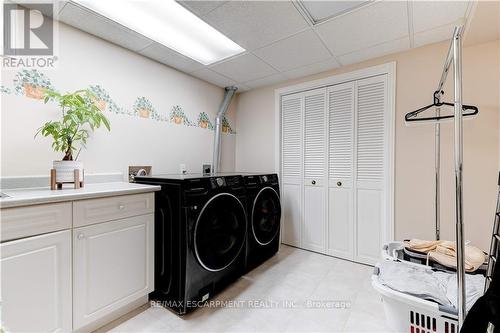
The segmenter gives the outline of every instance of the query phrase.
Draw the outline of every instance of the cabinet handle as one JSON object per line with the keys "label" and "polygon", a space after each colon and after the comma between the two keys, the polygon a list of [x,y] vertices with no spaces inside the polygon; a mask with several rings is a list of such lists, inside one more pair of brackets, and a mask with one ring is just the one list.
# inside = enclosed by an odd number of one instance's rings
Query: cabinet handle
{"label": "cabinet handle", "polygon": [[122,210],[126,207],[122,204],[121,204],[117,207],[121,210]]}
{"label": "cabinet handle", "polygon": [[81,240],[85,238],[85,235],[83,233],[79,233],[77,236],[77,239]]}
{"label": "cabinet handle", "polygon": [[338,185],[339,187],[342,186],[342,182],[338,181],[337,183],[337,187]]}
{"label": "cabinet handle", "polygon": [[315,185],[316,183],[315,179],[314,181],[313,179],[311,182],[312,185]]}

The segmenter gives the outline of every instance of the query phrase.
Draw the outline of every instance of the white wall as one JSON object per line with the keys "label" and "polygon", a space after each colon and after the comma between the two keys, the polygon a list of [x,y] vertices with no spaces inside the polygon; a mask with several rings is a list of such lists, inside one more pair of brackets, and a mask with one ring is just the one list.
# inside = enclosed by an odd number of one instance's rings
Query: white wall
{"label": "white wall", "polygon": [[[69,26],[61,23],[59,27],[59,39],[60,51],[57,69],[41,71],[51,80],[54,87],[63,92],[72,91],[98,84],[106,89],[114,101],[125,108],[131,110],[136,97],[146,96],[160,114],[167,115],[175,104],[181,106],[190,120],[195,121],[199,112],[206,112],[213,121],[223,96],[223,89],[202,81]],[[167,122],[114,113],[104,111],[112,126],[111,133],[101,128],[93,135],[79,159],[83,161],[87,173],[127,172],[127,165],[152,165],[155,173],[166,172],[179,173],[179,163],[185,163],[189,172],[201,172],[202,163],[211,162],[213,142],[213,131],[196,127],[190,127]],[[1,93],[1,176],[47,175],[53,160],[62,158],[63,154],[53,152],[50,147],[51,141],[45,138],[32,138],[37,128],[47,121],[56,119],[61,114],[55,104],[44,105],[42,101],[18,95]],[[223,134],[222,171],[230,171],[234,169],[235,134]],[[2,85],[13,90],[13,80],[17,71],[2,70]],[[233,112],[229,111],[228,117],[231,122]]]}
{"label": "white wall", "polygon": [[274,160],[275,162],[276,129],[274,103],[275,97],[273,88],[262,88],[238,94],[235,102],[237,111],[236,114],[236,126],[239,136],[236,141],[236,170],[243,172],[261,172],[266,173],[279,172],[275,169]]}

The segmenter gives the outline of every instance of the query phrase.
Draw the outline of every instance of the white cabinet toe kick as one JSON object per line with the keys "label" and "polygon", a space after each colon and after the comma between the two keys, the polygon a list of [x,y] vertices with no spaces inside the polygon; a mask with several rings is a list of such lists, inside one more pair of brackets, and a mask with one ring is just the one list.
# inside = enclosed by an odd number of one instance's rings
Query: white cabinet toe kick
{"label": "white cabinet toe kick", "polygon": [[107,197],[0,209],[1,245],[1,294],[2,328],[7,332],[90,332],[147,302],[147,295],[154,290],[154,192]]}

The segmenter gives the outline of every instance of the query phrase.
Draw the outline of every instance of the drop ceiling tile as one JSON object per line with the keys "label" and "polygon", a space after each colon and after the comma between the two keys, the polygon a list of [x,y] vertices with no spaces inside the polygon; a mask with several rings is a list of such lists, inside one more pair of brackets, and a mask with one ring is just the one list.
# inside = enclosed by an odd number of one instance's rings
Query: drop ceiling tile
{"label": "drop ceiling tile", "polygon": [[469,28],[465,35],[464,44],[466,46],[484,43],[500,39],[500,1],[493,2],[485,1],[479,1],[477,4],[472,17],[469,18],[470,22]]}
{"label": "drop ceiling tile", "polygon": [[391,1],[387,2],[376,2],[351,12],[315,26],[314,28],[332,52],[336,55],[342,55],[408,36],[408,24],[407,5],[406,1],[396,2]]}
{"label": "drop ceiling tile", "polygon": [[414,46],[419,47],[425,45],[439,42],[447,40],[451,41],[455,25],[453,23],[448,25],[442,26],[437,28],[421,32],[415,33],[414,36]]}
{"label": "drop ceiling tile", "polygon": [[264,78],[248,82],[245,82],[244,85],[250,87],[248,88],[254,89],[260,87],[266,86],[280,82],[286,81],[287,77],[284,75],[280,73],[276,74],[274,74]]}
{"label": "drop ceiling tile", "polygon": [[221,1],[201,0],[190,0],[186,1],[176,1],[186,8],[198,16],[203,16],[225,3],[227,1]]}
{"label": "drop ceiling tile", "polygon": [[370,1],[355,1],[351,0],[347,1],[314,1],[308,0],[306,1],[302,0],[301,3],[315,22],[323,20],[332,17],[337,16],[368,3]]}
{"label": "drop ceiling tile", "polygon": [[69,2],[61,11],[58,18],[63,22],[89,33],[129,49],[133,51],[137,51],[144,48],[153,42],[151,40],[125,27],[120,25],[115,22],[104,17],[96,14],[71,2]]}
{"label": "drop ceiling tile", "polygon": [[302,67],[289,71],[282,73],[290,79],[300,78],[333,69],[339,67],[339,63],[333,58],[330,59]]}
{"label": "drop ceiling tile", "polygon": [[409,38],[405,38],[397,40],[388,42],[368,48],[350,53],[336,58],[343,65],[347,65],[360,62],[367,60],[394,53],[403,51],[409,49],[410,45]]}
{"label": "drop ceiling tile", "polygon": [[204,68],[204,65],[201,64],[172,50],[156,42],[139,51],[138,53],[160,62],[167,65],[188,73]]}
{"label": "drop ceiling tile", "polygon": [[257,50],[253,52],[259,57],[275,68],[280,71],[285,71],[311,64],[330,58],[331,54],[312,30],[308,30],[298,34]]}
{"label": "drop ceiling tile", "polygon": [[291,35],[307,28],[308,24],[290,1],[230,1],[212,11],[202,18],[207,22],[241,46],[250,51]]}
{"label": "drop ceiling tile", "polygon": [[236,82],[207,68],[205,68],[191,73],[189,74],[208,82],[218,86],[221,87],[231,86],[236,84]]}
{"label": "drop ceiling tile", "polygon": [[413,11],[413,24],[414,32],[420,32],[428,30],[454,22],[465,16],[469,2],[470,1],[412,1]]}
{"label": "drop ceiling tile", "polygon": [[245,55],[238,56],[210,67],[212,70],[237,82],[247,82],[266,77],[277,72],[270,66],[252,54],[243,54]]}

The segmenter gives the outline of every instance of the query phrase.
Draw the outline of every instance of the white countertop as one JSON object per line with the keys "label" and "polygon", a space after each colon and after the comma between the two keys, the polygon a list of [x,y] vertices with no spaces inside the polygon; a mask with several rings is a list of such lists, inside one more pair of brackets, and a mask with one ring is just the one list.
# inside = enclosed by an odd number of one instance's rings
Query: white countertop
{"label": "white countertop", "polygon": [[87,199],[102,197],[152,192],[160,190],[160,186],[149,185],[123,182],[111,182],[109,183],[102,183],[86,184],[83,188],[77,189],[67,188],[60,190],[51,190],[47,187],[42,188],[10,189],[0,191],[10,197],[0,198],[0,208],[7,208],[21,206],[59,202]]}

